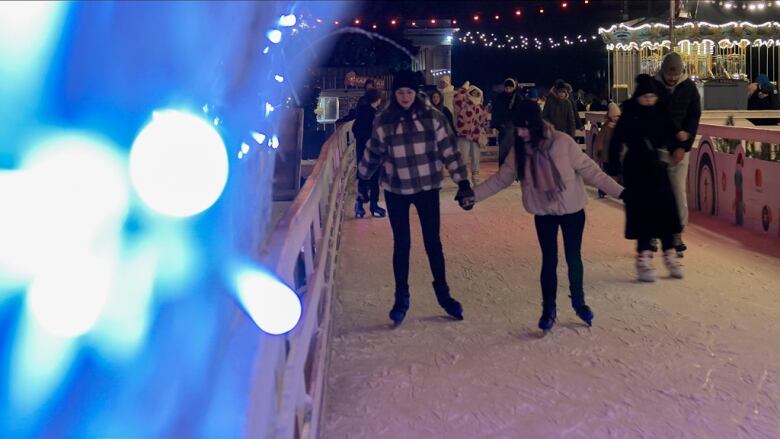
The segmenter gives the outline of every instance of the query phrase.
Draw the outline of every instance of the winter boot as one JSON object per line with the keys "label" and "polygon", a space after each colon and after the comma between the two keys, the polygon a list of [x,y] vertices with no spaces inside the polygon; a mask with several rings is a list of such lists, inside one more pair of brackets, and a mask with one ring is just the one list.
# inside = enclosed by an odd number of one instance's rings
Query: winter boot
{"label": "winter boot", "polygon": [[645,250],[637,254],[636,265],[638,276],[638,280],[644,282],[655,282],[656,278],[656,273],[654,268],[652,264],[653,252],[649,250]]}
{"label": "winter boot", "polygon": [[664,263],[670,274],[674,278],[681,279],[684,277],[681,265],[678,259],[677,251],[672,249],[664,250],[663,260],[664,258]]}
{"label": "winter boot", "polygon": [[678,257],[682,257],[684,256],[684,252],[687,250],[687,246],[685,244],[682,240],[682,235],[680,234],[675,234],[673,237],[674,248],[676,251]]}
{"label": "winter boot", "polygon": [[594,315],[590,307],[586,305],[584,301],[584,297],[569,296],[572,298],[572,306],[577,316],[585,322],[588,326],[592,326],[592,322]]}
{"label": "winter boot", "polygon": [[543,308],[542,314],[539,320],[538,325],[539,329],[546,333],[550,331],[554,325],[557,319],[557,313],[556,308]]}
{"label": "winter boot", "polygon": [[449,289],[446,284],[438,284],[434,281],[433,286],[437,300],[441,307],[452,317],[457,320],[463,320],[463,309],[461,304],[456,300],[451,297]]}
{"label": "winter boot", "polygon": [[393,306],[389,314],[390,319],[392,320],[395,326],[400,325],[404,319],[409,308],[410,302],[410,297],[409,293],[407,288],[407,290],[396,290],[395,295],[395,301]]}
{"label": "winter boot", "polygon": [[362,218],[366,215],[364,214],[366,213],[364,209],[363,204],[361,201],[356,201],[355,204],[355,214],[356,218]]}
{"label": "winter boot", "polygon": [[379,217],[381,218],[386,216],[386,210],[382,208],[377,204],[372,203],[370,206],[370,211],[373,217]]}

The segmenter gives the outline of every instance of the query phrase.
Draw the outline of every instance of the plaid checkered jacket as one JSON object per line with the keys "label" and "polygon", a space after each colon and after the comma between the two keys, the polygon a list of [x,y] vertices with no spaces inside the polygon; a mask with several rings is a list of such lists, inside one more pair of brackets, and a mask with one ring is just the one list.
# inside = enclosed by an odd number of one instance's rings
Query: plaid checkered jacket
{"label": "plaid checkered jacket", "polygon": [[383,189],[396,194],[407,195],[439,188],[441,184],[443,167],[446,166],[452,178],[456,183],[467,179],[466,169],[462,162],[452,130],[442,113],[430,107],[421,112],[413,112],[411,117],[403,116],[399,122],[393,122],[386,111],[381,113],[375,118],[372,131],[372,138],[367,142],[367,146],[358,168],[360,178],[368,179],[381,168],[380,182]]}

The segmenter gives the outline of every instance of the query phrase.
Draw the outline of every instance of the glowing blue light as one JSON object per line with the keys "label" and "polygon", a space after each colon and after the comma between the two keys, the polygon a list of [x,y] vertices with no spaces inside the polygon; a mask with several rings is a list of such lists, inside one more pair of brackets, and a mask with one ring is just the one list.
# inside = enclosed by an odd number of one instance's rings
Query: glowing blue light
{"label": "glowing blue light", "polygon": [[281,31],[275,29],[267,32],[266,36],[272,43],[277,44],[281,41],[282,37],[282,35]]}
{"label": "glowing blue light", "polygon": [[273,149],[277,149],[279,146],[279,141],[277,136],[275,135],[273,135],[271,140],[270,143]]}
{"label": "glowing blue light", "polygon": [[219,125],[221,121],[219,117],[215,117],[213,120],[213,122],[214,126],[218,126]]}
{"label": "glowing blue light", "polygon": [[204,104],[202,107],[202,111],[205,113],[208,113],[209,109],[209,108],[208,104]]}
{"label": "glowing blue light", "polygon": [[240,303],[260,329],[267,333],[274,335],[283,334],[293,329],[297,324],[301,316],[302,309],[300,299],[294,291],[275,277],[264,271],[251,269],[240,271],[235,277],[234,281]]}
{"label": "glowing blue light", "polygon": [[28,290],[27,299],[27,306],[32,315],[40,325],[53,335],[64,337],[76,337],[89,331],[97,321],[112,289],[117,262],[109,257],[99,257],[93,254],[76,252],[56,263],[49,264],[35,277]]}
{"label": "glowing blue light", "polygon": [[262,52],[263,54],[267,54],[268,53],[270,48],[269,47],[265,47]]}
{"label": "glowing blue light", "polygon": [[3,207],[0,223],[0,284],[23,280],[28,281],[51,263],[57,264],[73,250],[99,244],[103,245],[122,228],[129,206],[129,185],[124,160],[115,152],[116,148],[110,142],[85,133],[65,132],[46,135],[43,140],[30,146],[21,163],[21,171],[0,173],[0,203]]}
{"label": "glowing blue light", "polygon": [[297,21],[295,16],[294,14],[290,14],[288,15],[284,15],[279,18],[278,22],[280,26],[286,27],[290,27],[295,25]]}
{"label": "glowing blue light", "polygon": [[251,135],[254,140],[259,144],[261,144],[265,141],[266,137],[264,134],[256,132],[252,132]]}
{"label": "glowing blue light", "polygon": [[21,320],[18,335],[15,342],[10,370],[9,385],[9,393],[11,405],[14,411],[13,418],[21,420],[31,416],[48,399],[52,398],[56,388],[66,373],[75,353],[74,339],[55,336],[40,327],[39,323],[25,314]]}
{"label": "glowing blue light", "polygon": [[267,117],[270,113],[274,111],[274,107],[270,103],[266,103],[265,106],[265,114]]}
{"label": "glowing blue light", "polygon": [[241,146],[241,151],[243,154],[247,154],[248,153],[250,148],[248,144],[244,143],[242,143]]}
{"label": "glowing blue light", "polygon": [[153,210],[164,215],[176,217],[185,217],[197,214],[210,207],[221,195],[228,177],[228,160],[226,148],[220,136],[208,122],[190,114],[171,110],[154,112],[152,121],[142,130],[134,141],[130,155],[130,173],[132,182],[140,198]]}
{"label": "glowing blue light", "polygon": [[282,75],[278,75],[278,74],[274,76],[274,78],[277,82],[282,83],[284,81],[284,77]]}
{"label": "glowing blue light", "polygon": [[237,155],[237,157],[239,160],[243,158],[244,154],[242,151],[239,151]]}

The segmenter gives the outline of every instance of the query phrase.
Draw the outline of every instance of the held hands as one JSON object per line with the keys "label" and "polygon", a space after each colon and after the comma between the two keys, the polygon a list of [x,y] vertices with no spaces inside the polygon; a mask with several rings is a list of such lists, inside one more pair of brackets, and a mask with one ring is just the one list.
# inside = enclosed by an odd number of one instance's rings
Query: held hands
{"label": "held hands", "polygon": [[468,180],[463,180],[458,183],[459,189],[455,197],[455,199],[459,204],[461,208],[468,211],[472,209],[476,201],[475,199],[475,195],[472,189]]}

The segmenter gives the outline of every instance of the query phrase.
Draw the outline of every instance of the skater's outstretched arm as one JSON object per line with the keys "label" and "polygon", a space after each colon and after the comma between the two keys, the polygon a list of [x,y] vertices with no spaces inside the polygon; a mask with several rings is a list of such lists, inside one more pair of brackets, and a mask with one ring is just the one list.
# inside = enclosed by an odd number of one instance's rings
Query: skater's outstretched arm
{"label": "skater's outstretched arm", "polygon": [[484,200],[504,189],[512,184],[515,180],[517,176],[515,152],[515,148],[511,148],[504,162],[498,172],[485,181],[474,188],[476,202]]}

